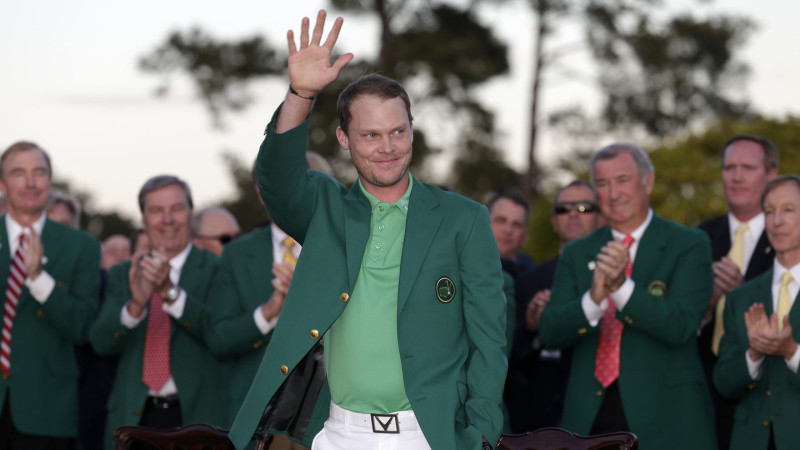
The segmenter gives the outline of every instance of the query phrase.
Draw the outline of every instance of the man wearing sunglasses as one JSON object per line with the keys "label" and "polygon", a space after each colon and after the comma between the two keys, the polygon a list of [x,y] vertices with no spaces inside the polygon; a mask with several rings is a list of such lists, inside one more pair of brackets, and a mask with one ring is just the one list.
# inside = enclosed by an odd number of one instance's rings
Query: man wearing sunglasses
{"label": "man wearing sunglasses", "polygon": [[[506,400],[509,408],[512,432],[522,432],[559,425],[569,366],[570,353],[543,347],[538,337],[539,321],[543,310],[549,299],[558,257],[558,256],[517,277],[515,285],[516,299],[516,321],[514,341],[506,390]],[[559,253],[567,243],[589,234],[597,228],[600,217],[596,193],[589,183],[576,179],[559,190],[554,197],[551,221],[560,243]]]}
{"label": "man wearing sunglasses", "polygon": [[194,214],[191,225],[192,237],[192,241],[195,246],[201,249],[207,250],[218,256],[222,255],[224,246],[237,237],[241,232],[238,222],[234,216],[224,208],[214,207],[210,207],[199,211]]}
{"label": "man wearing sunglasses", "polygon": [[558,261],[551,297],[541,316],[540,336],[544,345],[550,348],[572,348],[573,354],[564,405],[563,427],[581,435],[628,431],[637,434],[642,449],[716,449],[711,399],[697,350],[697,331],[712,291],[711,254],[708,237],[701,231],[659,218],[648,205],[655,179],[654,169],[646,153],[634,144],[611,144],[596,152],[590,162],[590,174],[598,195],[598,203],[609,225],[566,245]]}

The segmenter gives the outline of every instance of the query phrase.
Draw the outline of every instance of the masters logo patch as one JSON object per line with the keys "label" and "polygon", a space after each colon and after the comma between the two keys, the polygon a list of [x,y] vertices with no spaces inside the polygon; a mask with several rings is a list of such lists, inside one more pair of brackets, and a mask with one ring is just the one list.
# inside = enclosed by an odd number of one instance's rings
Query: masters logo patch
{"label": "masters logo patch", "polygon": [[450,302],[454,298],[455,294],[455,285],[451,279],[447,277],[442,277],[437,280],[435,288],[437,297],[441,302],[446,303]]}

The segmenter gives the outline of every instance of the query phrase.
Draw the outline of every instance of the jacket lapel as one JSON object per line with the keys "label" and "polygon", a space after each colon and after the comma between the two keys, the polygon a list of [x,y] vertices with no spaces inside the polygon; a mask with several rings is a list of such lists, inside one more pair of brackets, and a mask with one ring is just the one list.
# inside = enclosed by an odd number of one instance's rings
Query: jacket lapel
{"label": "jacket lapel", "polygon": [[409,209],[407,218],[400,272],[398,291],[398,312],[402,311],[421,268],[425,257],[436,235],[442,219],[441,214],[436,210],[439,204],[426,186],[414,179],[414,184],[409,201]]}
{"label": "jacket lapel", "polygon": [[371,218],[369,201],[360,191],[359,183],[357,181],[350,189],[344,199],[344,217],[347,264],[349,279],[349,286],[351,291],[354,289],[370,232],[370,224]]}
{"label": "jacket lapel", "polygon": [[667,238],[663,220],[654,214],[650,223],[644,233],[638,246],[633,266],[633,281],[646,283],[652,278],[652,274],[662,261],[662,255],[667,244]]}

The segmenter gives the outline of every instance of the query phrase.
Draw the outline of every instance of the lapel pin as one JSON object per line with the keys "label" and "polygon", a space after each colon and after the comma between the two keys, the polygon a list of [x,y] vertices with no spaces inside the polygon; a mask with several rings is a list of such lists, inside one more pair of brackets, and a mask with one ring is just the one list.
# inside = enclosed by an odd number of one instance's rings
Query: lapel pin
{"label": "lapel pin", "polygon": [[47,256],[45,255],[44,254],[41,258],[41,264],[43,265],[47,264],[48,260]]}
{"label": "lapel pin", "polygon": [[594,261],[589,261],[588,264],[588,269],[591,271],[595,270],[596,266],[596,262]]}
{"label": "lapel pin", "polygon": [[772,250],[770,246],[765,247],[765,251],[764,249],[765,254],[769,254],[771,251]]}

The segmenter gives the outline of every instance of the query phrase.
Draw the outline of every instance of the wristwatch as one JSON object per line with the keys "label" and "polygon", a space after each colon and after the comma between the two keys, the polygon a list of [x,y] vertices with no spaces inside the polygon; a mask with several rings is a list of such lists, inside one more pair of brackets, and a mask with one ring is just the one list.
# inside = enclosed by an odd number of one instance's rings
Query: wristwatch
{"label": "wristwatch", "polygon": [[492,450],[492,445],[487,441],[483,441],[482,444],[482,450]]}
{"label": "wristwatch", "polygon": [[177,300],[180,294],[181,290],[178,286],[173,285],[167,290],[166,295],[163,299],[166,303],[170,304]]}

